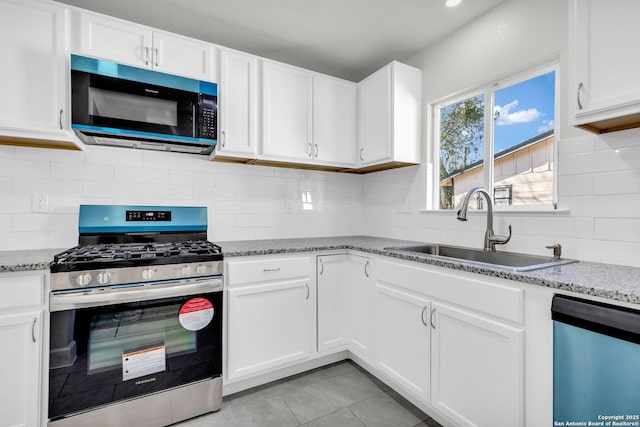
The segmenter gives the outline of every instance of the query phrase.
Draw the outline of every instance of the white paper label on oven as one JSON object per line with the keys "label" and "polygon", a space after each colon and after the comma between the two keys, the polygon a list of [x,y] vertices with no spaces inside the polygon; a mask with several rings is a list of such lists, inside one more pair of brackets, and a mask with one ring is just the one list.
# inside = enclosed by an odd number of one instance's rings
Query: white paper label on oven
{"label": "white paper label on oven", "polygon": [[126,381],[166,370],[166,361],[165,346],[162,345],[122,354],[123,377],[123,381]]}
{"label": "white paper label on oven", "polygon": [[201,330],[209,324],[213,318],[214,314],[214,308],[211,302],[205,298],[197,297],[189,300],[182,306],[179,312],[179,320],[181,325],[186,329],[192,331]]}

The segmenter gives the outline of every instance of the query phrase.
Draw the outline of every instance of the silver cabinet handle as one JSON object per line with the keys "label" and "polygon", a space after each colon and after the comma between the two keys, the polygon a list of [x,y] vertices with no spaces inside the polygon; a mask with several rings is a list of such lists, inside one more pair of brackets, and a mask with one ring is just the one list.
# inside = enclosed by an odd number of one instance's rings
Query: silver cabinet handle
{"label": "silver cabinet handle", "polygon": [[158,59],[159,53],[158,48],[156,48],[154,49],[155,63],[155,67],[158,67],[159,63],[158,64]]}
{"label": "silver cabinet handle", "polygon": [[422,311],[421,314],[421,320],[423,324],[425,327],[428,326],[425,320],[425,313],[428,307],[429,306],[425,306]]}
{"label": "silver cabinet handle", "polygon": [[312,157],[313,155],[313,145],[310,141],[307,145],[308,149],[308,152],[305,148],[305,151],[309,157]]}
{"label": "silver cabinet handle", "polygon": [[359,157],[361,161],[364,161],[363,156],[363,152],[364,148],[361,148],[359,152]]}
{"label": "silver cabinet handle", "polygon": [[322,260],[320,259],[319,261],[321,269],[319,273],[319,275],[322,275],[324,270],[324,265]]}
{"label": "silver cabinet handle", "polygon": [[582,82],[580,82],[577,89],[577,95],[576,93],[578,109],[582,111],[583,107],[581,100],[581,93],[584,86]]}
{"label": "silver cabinet handle", "polygon": [[318,146],[319,145],[315,144],[314,143],[315,151],[314,157],[317,158],[318,156]]}
{"label": "silver cabinet handle", "polygon": [[145,65],[149,65],[149,48],[147,45],[145,48]]}
{"label": "silver cabinet handle", "polygon": [[433,329],[437,329],[436,328],[434,320],[434,317],[436,310],[434,307],[431,311],[430,316],[430,324]]}
{"label": "silver cabinet handle", "polygon": [[273,268],[263,269],[264,272],[276,272],[280,271],[280,267],[276,267],[278,268]]}
{"label": "silver cabinet handle", "polygon": [[59,114],[59,126],[62,131],[63,128],[63,109],[60,109]]}
{"label": "silver cabinet handle", "polygon": [[368,260],[365,264],[364,269],[364,273],[366,277],[369,277],[368,268],[370,263]]}
{"label": "silver cabinet handle", "polygon": [[309,283],[305,284],[306,290],[307,290],[307,294],[305,299],[308,300],[310,296],[310,288],[308,284]]}
{"label": "silver cabinet handle", "polygon": [[226,133],[223,129],[222,134],[222,147],[225,147],[226,141]]}
{"label": "silver cabinet handle", "polygon": [[32,341],[35,343],[37,340],[36,333],[35,328],[36,330],[37,318],[38,317],[34,317],[32,323]]}

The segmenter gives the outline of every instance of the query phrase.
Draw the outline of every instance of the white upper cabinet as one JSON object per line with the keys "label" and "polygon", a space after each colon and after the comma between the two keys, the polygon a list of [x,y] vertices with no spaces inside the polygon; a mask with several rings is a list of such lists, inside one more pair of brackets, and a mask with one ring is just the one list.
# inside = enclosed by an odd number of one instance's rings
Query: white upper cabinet
{"label": "white upper cabinet", "polygon": [[359,166],[364,167],[387,164],[420,164],[421,122],[421,70],[394,61],[359,83]]}
{"label": "white upper cabinet", "polygon": [[310,161],[313,155],[312,130],[312,72],[303,69],[265,60],[263,64],[263,80],[262,119],[263,139],[262,154],[275,160]]}
{"label": "white upper cabinet", "polygon": [[323,164],[350,167],[354,167],[356,163],[357,107],[357,84],[328,76],[317,74],[313,75],[313,147],[312,158]]}
{"label": "white upper cabinet", "polygon": [[265,60],[263,64],[263,92],[262,107],[263,139],[262,154],[266,160],[281,161],[331,167],[353,168],[355,164],[356,134],[357,86],[353,83],[284,64]]}
{"label": "white upper cabinet", "polygon": [[142,68],[149,68],[157,71],[184,76],[201,80],[209,81],[213,79],[211,58],[214,47],[207,43],[179,35],[152,29],[148,27],[102,15],[84,12],[80,12],[80,25],[79,40],[75,40],[74,46],[77,53]]}
{"label": "white upper cabinet", "polygon": [[573,125],[598,133],[627,129],[640,126],[640,56],[635,54],[640,34],[637,18],[640,14],[640,3],[636,0],[571,0],[570,5],[570,103],[573,107]]}
{"label": "white upper cabinet", "polygon": [[240,52],[221,48],[220,55],[220,82],[218,95],[219,103],[219,142],[214,153],[213,157],[230,157],[251,158],[255,156],[257,143],[257,57]]}
{"label": "white upper cabinet", "polygon": [[65,9],[57,6],[53,3],[30,0],[1,0],[0,5],[0,37],[3,41],[0,45],[0,52],[4,66],[0,67],[0,100],[0,140],[10,140],[19,139],[36,140],[34,144],[75,148],[69,129],[69,112],[67,98],[67,90],[65,45],[66,35],[65,29],[66,15]]}

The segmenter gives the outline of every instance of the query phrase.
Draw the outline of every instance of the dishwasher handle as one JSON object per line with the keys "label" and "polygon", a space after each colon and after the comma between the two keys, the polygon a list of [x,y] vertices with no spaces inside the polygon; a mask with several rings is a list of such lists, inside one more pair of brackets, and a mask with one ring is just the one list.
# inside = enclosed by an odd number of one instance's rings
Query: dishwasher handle
{"label": "dishwasher handle", "polygon": [[554,295],[552,302],[552,320],[567,324],[601,334],[640,344],[640,311],[624,307],[593,301],[562,295]]}

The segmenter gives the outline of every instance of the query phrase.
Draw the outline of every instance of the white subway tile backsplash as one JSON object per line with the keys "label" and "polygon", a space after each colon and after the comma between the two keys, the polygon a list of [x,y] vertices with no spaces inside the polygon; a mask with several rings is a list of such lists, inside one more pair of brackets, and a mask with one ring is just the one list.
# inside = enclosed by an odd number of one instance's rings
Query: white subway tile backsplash
{"label": "white subway tile backsplash", "polygon": [[59,232],[64,230],[77,231],[77,216],[69,214],[53,214],[47,215],[40,213],[34,213],[30,214],[26,214],[14,215],[13,220],[13,232],[27,232],[38,231],[43,232],[54,231],[54,230]]}
{"label": "white subway tile backsplash", "polygon": [[564,156],[560,159],[559,172],[561,176],[570,175],[614,171],[640,169],[640,145],[633,147],[629,147],[605,151],[597,151],[585,153],[571,154]]}
{"label": "white subway tile backsplash", "polygon": [[211,171],[203,170],[169,170],[169,184],[188,185],[192,185],[196,184],[200,186],[215,186],[216,184],[215,174]]}
{"label": "white subway tile backsplash", "polygon": [[[559,176],[559,196],[591,195],[594,191],[593,174],[580,174],[578,175],[563,175]],[[559,201],[562,201],[561,197]]]}
{"label": "white subway tile backsplash", "polygon": [[10,214],[0,214],[0,233],[2,233],[11,232],[13,228],[13,216]]}
{"label": "white subway tile backsplash", "polygon": [[191,199],[193,196],[193,190],[191,185],[179,185],[157,184],[146,183],[142,185],[142,197],[145,199],[173,199],[180,200]]}
{"label": "white subway tile backsplash", "polygon": [[55,180],[47,178],[20,178],[14,180],[13,187],[13,194],[21,194],[44,193],[51,195],[65,195],[69,196],[73,195],[82,194],[83,182],[79,180]]}
{"label": "white subway tile backsplash", "polygon": [[12,177],[0,177],[0,194],[10,194],[13,190],[13,183],[14,181]]}
{"label": "white subway tile backsplash", "polygon": [[31,208],[31,195],[0,195],[0,213],[25,213],[30,212]]}
{"label": "white subway tile backsplash", "polygon": [[567,139],[563,139],[559,140],[558,150],[561,157],[566,155],[578,153],[584,153],[594,151],[595,147],[595,136],[590,134],[586,134],[580,137]]}
{"label": "white subway tile backsplash", "polygon": [[640,168],[635,170],[611,172],[595,174],[593,176],[593,193],[597,195],[622,194],[636,194],[640,193]]}
{"label": "white subway tile backsplash", "polygon": [[15,146],[7,145],[1,145],[0,143],[0,159],[10,159],[15,157],[15,152],[16,148]]}
{"label": "white subway tile backsplash", "polygon": [[104,165],[82,164],[78,164],[62,162],[58,163],[54,161],[51,165],[51,178],[57,180],[99,181],[113,181],[114,177],[114,165]]}
{"label": "white subway tile backsplash", "polygon": [[595,218],[595,239],[602,240],[623,241],[640,243],[640,217],[634,218]]}
{"label": "white subway tile backsplash", "polygon": [[595,142],[595,150],[614,150],[628,147],[630,148],[637,147],[640,143],[640,129],[631,129],[626,131],[613,132],[595,136],[594,140]]}
{"label": "white subway tile backsplash", "polygon": [[142,184],[137,183],[119,182],[87,181],[83,183],[83,195],[91,197],[99,197],[114,198],[123,197],[140,199],[143,195],[142,188]]}
{"label": "white subway tile backsplash", "polygon": [[37,161],[17,159],[7,158],[0,158],[0,177],[7,176],[15,178],[37,178],[42,177],[46,178],[50,176],[50,163],[45,161]]}
{"label": "white subway tile backsplash", "polygon": [[29,147],[16,147],[15,154],[15,159],[56,162],[79,163],[85,163],[85,154],[83,151],[62,149],[54,149],[42,150],[41,148]]}
{"label": "white subway tile backsplash", "polygon": [[137,165],[146,168],[176,169],[187,170],[193,170],[198,161],[207,161],[203,158],[196,158],[196,156],[187,154],[166,152],[144,151],[143,154],[143,163]]}
{"label": "white subway tile backsplash", "polygon": [[119,182],[134,183],[142,183],[165,184],[169,184],[169,172],[167,169],[151,168],[142,168],[138,166],[127,166],[115,165],[114,180]]}
{"label": "white subway tile backsplash", "polygon": [[144,157],[144,150],[124,149],[118,147],[98,146],[91,145],[86,146],[85,155],[85,161],[87,164],[104,165],[112,165],[138,167],[139,168],[143,165]]}

